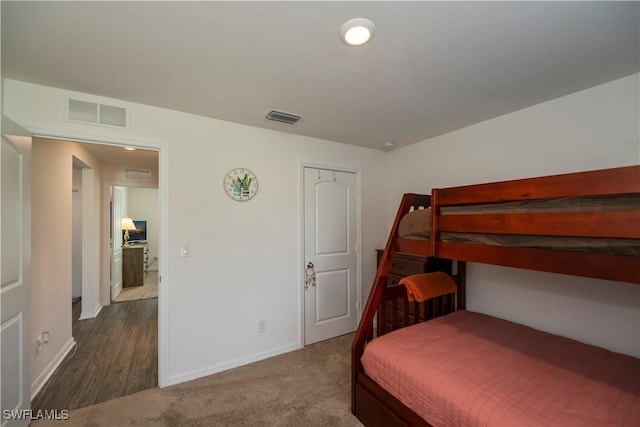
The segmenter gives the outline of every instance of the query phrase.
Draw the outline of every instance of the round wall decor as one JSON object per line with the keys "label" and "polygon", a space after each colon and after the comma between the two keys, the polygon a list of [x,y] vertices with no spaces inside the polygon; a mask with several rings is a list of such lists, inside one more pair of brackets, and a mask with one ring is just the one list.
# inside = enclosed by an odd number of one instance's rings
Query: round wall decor
{"label": "round wall decor", "polygon": [[241,202],[248,201],[254,197],[258,188],[258,184],[256,176],[249,170],[245,168],[235,168],[225,175],[223,183],[224,189],[228,196],[234,200]]}

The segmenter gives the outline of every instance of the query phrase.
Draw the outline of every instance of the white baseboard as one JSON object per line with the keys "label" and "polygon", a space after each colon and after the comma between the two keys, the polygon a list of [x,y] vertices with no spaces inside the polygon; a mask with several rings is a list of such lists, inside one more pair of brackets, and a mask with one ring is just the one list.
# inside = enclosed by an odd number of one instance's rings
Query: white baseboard
{"label": "white baseboard", "polygon": [[97,304],[92,311],[86,311],[88,312],[82,311],[82,312],[79,318],[79,320],[83,320],[87,319],[94,318],[98,315],[101,310],[103,306],[101,304]]}
{"label": "white baseboard", "polygon": [[76,342],[72,336],[64,345],[31,385],[31,399],[32,401],[49,379],[55,372],[66,356],[73,348]]}
{"label": "white baseboard", "polygon": [[299,343],[292,344],[280,347],[264,352],[259,353],[246,357],[235,359],[231,361],[184,373],[176,375],[170,376],[166,385],[169,386],[203,377],[221,372],[248,364],[293,351],[301,348]]}

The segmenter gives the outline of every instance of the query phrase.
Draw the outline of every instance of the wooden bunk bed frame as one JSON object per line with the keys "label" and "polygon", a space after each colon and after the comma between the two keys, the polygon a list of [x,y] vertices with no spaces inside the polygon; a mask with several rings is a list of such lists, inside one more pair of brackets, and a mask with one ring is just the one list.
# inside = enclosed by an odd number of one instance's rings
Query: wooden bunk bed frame
{"label": "wooden bunk bed frame", "polygon": [[[439,233],[450,232],[513,234],[529,235],[625,238],[640,239],[640,210],[592,212],[536,213],[486,213],[475,215],[442,215],[442,208],[518,201],[575,197],[640,195],[640,166],[627,167],[432,190],[432,195],[404,194],[377,270],[371,291],[352,345],[352,413],[367,426],[426,426],[430,424],[404,405],[365,374],[361,361],[367,342],[389,331],[465,308],[465,296],[466,262],[476,262],[640,284],[640,260],[638,256],[518,247],[509,247],[442,241]],[[414,306],[422,314],[409,317],[406,308],[400,316],[396,314],[398,306],[407,308],[408,302],[404,286],[387,287],[387,279],[395,252],[402,252],[456,260],[458,269],[458,290],[454,304],[450,296],[422,303],[423,307]],[[397,238],[401,218],[414,208],[431,207],[431,238],[427,240]],[[391,317],[386,314],[388,304],[392,305]]]}

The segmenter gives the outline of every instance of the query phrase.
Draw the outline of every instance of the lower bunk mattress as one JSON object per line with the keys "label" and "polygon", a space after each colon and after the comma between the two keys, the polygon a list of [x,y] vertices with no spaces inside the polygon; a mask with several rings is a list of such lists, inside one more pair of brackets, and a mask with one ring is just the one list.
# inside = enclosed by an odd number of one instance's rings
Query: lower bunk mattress
{"label": "lower bunk mattress", "polygon": [[477,425],[500,426],[640,426],[640,359],[607,350],[478,313],[459,311],[442,317],[395,331],[372,340],[366,347],[362,360],[366,374],[404,404],[434,426],[473,426]]}

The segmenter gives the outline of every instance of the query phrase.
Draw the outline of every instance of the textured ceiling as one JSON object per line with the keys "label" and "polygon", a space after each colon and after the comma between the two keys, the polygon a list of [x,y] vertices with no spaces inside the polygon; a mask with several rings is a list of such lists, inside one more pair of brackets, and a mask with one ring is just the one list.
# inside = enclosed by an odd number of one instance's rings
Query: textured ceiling
{"label": "textured ceiling", "polygon": [[[386,141],[395,141],[399,147],[640,71],[640,2],[151,2],[2,2],[2,64],[4,77],[172,109],[250,125],[381,149]],[[354,17],[366,17],[375,23],[378,30],[369,44],[352,48],[338,40],[340,25]],[[264,114],[273,108],[302,115],[304,119],[294,126],[266,121]]]}

